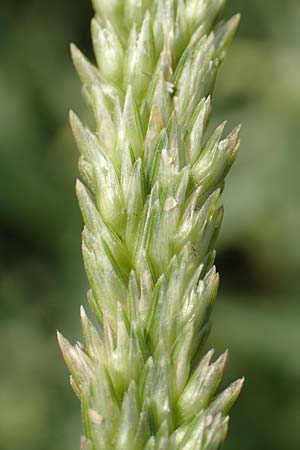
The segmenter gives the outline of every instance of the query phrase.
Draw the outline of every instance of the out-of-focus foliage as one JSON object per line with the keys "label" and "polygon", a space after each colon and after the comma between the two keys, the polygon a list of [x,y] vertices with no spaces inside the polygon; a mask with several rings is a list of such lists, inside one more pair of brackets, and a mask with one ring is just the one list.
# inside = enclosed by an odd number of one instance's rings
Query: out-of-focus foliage
{"label": "out-of-focus foliage", "polygon": [[[79,96],[79,85],[70,61],[68,44],[71,39],[89,54],[90,47],[88,23],[92,13],[88,0],[54,0],[50,2],[34,0],[2,0],[0,7],[0,150],[0,225],[1,229],[0,286],[1,307],[0,450],[72,450],[77,447],[80,428],[79,408],[68,387],[67,376],[55,341],[55,328],[61,328],[71,339],[79,335],[78,306],[84,300],[86,285],[80,254],[80,231],[82,227],[73,189],[77,157],[67,121],[67,111],[70,106],[82,115],[88,113]],[[225,218],[218,246],[218,267],[222,278],[221,289],[214,313],[214,325],[209,344],[219,351],[230,348],[229,379],[246,374],[245,390],[232,414],[231,432],[224,449],[286,450],[299,448],[300,365],[297,351],[300,343],[299,271],[300,261],[300,240],[297,233],[300,220],[298,167],[300,163],[298,145],[300,106],[300,3],[296,0],[228,0],[227,15],[239,11],[243,14],[240,29],[219,76],[214,99],[214,110],[219,112],[218,121],[229,118],[228,130],[241,121],[243,125],[241,154],[228,179],[224,196]]]}

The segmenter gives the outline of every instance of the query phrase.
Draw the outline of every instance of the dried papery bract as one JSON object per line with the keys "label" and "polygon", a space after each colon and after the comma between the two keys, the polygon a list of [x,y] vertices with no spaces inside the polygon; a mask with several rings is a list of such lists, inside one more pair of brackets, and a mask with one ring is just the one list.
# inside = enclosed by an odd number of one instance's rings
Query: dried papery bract
{"label": "dried papery bract", "polygon": [[217,394],[227,357],[226,353],[214,361],[212,351],[203,356],[202,348],[210,329],[210,314],[218,289],[219,277],[214,266],[215,253],[214,246],[224,211],[218,204],[225,177],[236,156],[239,145],[239,127],[224,137],[225,122],[212,132],[207,131],[211,110],[211,96],[218,69],[239,22],[238,15],[227,21],[219,21],[219,15],[225,3],[221,0],[94,0],[95,16],[92,22],[92,37],[97,66],[92,63],[72,44],[73,60],[83,85],[83,92],[95,115],[95,129],[91,132],[72,112],[70,117],[72,129],[81,154],[79,162],[80,180],[75,187],[85,224],[82,242],[84,263],[90,286],[88,301],[95,320],[94,325],[81,307],[81,315],[84,343],[73,346],[59,334],[59,342],[71,375],[71,384],[81,402],[84,430],[81,445],[82,450],[217,450],[225,438],[228,425],[227,413],[239,394],[243,381],[239,380]]}

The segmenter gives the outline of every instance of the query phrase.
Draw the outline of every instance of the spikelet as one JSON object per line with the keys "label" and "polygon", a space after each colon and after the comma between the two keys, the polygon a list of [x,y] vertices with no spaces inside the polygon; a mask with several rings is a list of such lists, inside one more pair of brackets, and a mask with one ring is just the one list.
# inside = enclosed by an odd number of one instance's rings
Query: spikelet
{"label": "spikelet", "polygon": [[97,323],[93,324],[81,307],[81,315],[84,343],[73,346],[58,333],[59,343],[71,375],[71,384],[81,403],[84,431],[80,447],[85,450],[217,450],[225,439],[228,425],[227,413],[239,394],[244,380],[238,380],[221,393],[217,393],[227,358],[227,352],[212,363],[213,351],[203,356],[202,348],[210,329],[210,313],[218,290],[219,278],[214,265],[215,254],[214,246],[224,211],[218,204],[225,177],[237,154],[239,143],[239,126],[224,138],[225,122],[209,135],[207,129],[211,111],[211,96],[218,69],[239,23],[238,15],[227,21],[217,21],[224,4],[224,0],[94,0],[95,17],[92,21],[92,38],[97,64],[93,66],[75,46],[71,46],[73,61],[83,85],[83,92],[95,115],[95,130],[91,131],[83,125],[73,112],[70,116],[71,125],[80,153],[79,167],[80,175],[76,190],[85,225],[82,242],[84,263],[90,286],[88,301]]}

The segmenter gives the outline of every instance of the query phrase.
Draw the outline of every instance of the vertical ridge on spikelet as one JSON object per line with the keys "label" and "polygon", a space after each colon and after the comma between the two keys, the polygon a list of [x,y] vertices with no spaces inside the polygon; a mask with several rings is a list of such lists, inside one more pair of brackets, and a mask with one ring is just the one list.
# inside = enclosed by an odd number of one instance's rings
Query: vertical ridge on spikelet
{"label": "vertical ridge on spikelet", "polygon": [[84,450],[217,450],[225,438],[228,425],[228,411],[238,396],[244,380],[238,380],[220,394],[216,394],[227,359],[227,352],[212,363],[213,351],[203,356],[201,350],[210,329],[210,313],[218,290],[219,278],[214,265],[215,254],[214,245],[223,217],[223,210],[218,204],[225,177],[236,156],[239,145],[239,127],[224,138],[224,123],[208,136],[207,130],[211,109],[211,96],[217,72],[239,22],[238,15],[225,22],[217,20],[224,5],[224,0],[93,0],[95,15],[92,21],[91,31],[97,66],[93,65],[75,46],[71,46],[72,57],[83,86],[83,93],[94,114],[96,127],[93,131],[84,126],[74,113],[70,113],[71,126],[80,152],[79,167],[80,179],[77,183],[76,190],[85,225],[82,237],[83,260],[90,285],[88,302],[99,326],[93,325],[82,306],[81,315],[84,343],[73,346],[58,333],[59,343],[71,374],[71,385],[81,401],[84,431],[80,446]]}

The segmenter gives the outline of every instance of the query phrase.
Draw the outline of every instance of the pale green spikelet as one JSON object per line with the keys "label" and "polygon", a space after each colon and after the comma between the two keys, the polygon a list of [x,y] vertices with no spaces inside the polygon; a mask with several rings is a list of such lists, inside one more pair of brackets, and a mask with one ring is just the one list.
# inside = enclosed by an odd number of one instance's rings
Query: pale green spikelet
{"label": "pale green spikelet", "polygon": [[72,56],[83,85],[83,92],[94,113],[96,127],[94,133],[84,126],[73,112],[70,116],[72,129],[81,154],[79,162],[80,179],[77,183],[77,194],[85,225],[82,245],[84,262],[91,289],[88,294],[88,302],[99,324],[93,325],[82,307],[81,318],[85,343],[72,346],[59,333],[59,342],[71,375],[71,384],[81,402],[84,430],[81,446],[82,450],[217,450],[225,439],[228,425],[227,413],[239,394],[243,381],[239,380],[217,395],[228,353],[211,363],[213,351],[203,356],[202,347],[210,329],[210,314],[218,289],[219,278],[214,265],[215,254],[214,245],[223,216],[223,210],[218,204],[225,177],[236,156],[239,145],[239,127],[223,138],[225,123],[207,136],[207,130],[211,109],[211,95],[218,69],[239,22],[239,15],[227,21],[217,21],[224,4],[224,0],[93,0],[96,16],[92,21],[92,36],[97,66],[90,63],[73,44]]}

